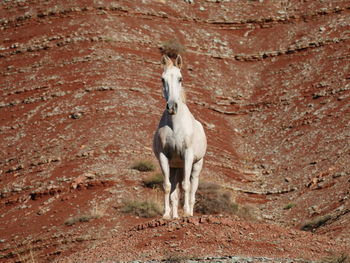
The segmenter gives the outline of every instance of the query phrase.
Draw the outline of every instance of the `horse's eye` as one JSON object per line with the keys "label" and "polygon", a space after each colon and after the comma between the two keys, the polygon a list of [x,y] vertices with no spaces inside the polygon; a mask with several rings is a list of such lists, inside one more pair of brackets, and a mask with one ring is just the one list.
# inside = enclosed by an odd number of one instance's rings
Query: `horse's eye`
{"label": "horse's eye", "polygon": [[179,79],[179,82],[183,82],[181,81],[183,80],[181,76]]}

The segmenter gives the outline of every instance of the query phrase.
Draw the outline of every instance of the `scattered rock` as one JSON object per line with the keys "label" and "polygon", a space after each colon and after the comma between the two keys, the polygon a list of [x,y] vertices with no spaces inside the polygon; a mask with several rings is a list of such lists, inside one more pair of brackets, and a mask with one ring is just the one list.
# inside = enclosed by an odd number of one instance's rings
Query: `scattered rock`
{"label": "scattered rock", "polygon": [[78,112],[76,112],[72,114],[71,113],[70,118],[75,119],[80,119],[82,117],[82,113]]}
{"label": "scattered rock", "polygon": [[86,178],[84,175],[81,175],[79,176],[73,180],[73,183],[72,181],[71,186],[73,189],[77,189],[80,184],[81,186],[84,182],[85,184]]}

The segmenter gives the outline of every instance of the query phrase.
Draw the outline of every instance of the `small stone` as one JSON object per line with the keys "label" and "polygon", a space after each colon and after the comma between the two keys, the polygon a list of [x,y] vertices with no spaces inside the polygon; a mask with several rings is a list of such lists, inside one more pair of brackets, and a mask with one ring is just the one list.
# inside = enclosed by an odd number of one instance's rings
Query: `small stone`
{"label": "small stone", "polygon": [[215,124],[211,123],[205,123],[205,124],[208,129],[215,129],[216,125],[215,127]]}
{"label": "small stone", "polygon": [[336,178],[343,176],[347,175],[346,174],[345,172],[341,172],[333,174],[334,175],[331,177]]}
{"label": "small stone", "polygon": [[78,112],[72,114],[71,113],[70,118],[75,119],[80,119],[82,116],[82,114]]}
{"label": "small stone", "polygon": [[323,32],[327,29],[323,26],[321,26],[319,29],[320,32]]}
{"label": "small stone", "polygon": [[200,221],[199,223],[199,218],[194,217],[190,217],[189,219],[188,217],[188,223],[195,225],[199,225]]}
{"label": "small stone", "polygon": [[261,216],[265,219],[271,220],[274,219],[274,216],[272,215],[263,215]]}
{"label": "small stone", "polygon": [[171,243],[170,242],[169,247],[173,248],[178,247],[178,244],[174,243]]}
{"label": "small stone", "polygon": [[96,175],[91,173],[84,173],[84,176],[88,179],[95,179]]}

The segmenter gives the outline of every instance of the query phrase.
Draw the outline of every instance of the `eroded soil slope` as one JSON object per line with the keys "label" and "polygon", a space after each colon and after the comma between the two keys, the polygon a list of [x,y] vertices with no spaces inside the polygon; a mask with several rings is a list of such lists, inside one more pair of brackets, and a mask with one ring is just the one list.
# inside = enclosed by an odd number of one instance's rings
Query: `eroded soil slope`
{"label": "eroded soil slope", "polygon": [[[268,1],[196,1],[192,4],[182,1],[102,1],[2,1],[0,8],[0,99],[0,261],[11,262],[33,257],[40,263],[55,260],[59,262],[109,260],[158,259],[176,256],[236,255],[315,260],[331,254],[349,250],[350,222],[350,166],[350,68],[350,5],[349,1]],[[191,222],[155,223],[157,227],[136,228],[149,220],[123,214],[120,210],[124,199],[162,198],[160,193],[143,187],[142,179],[149,175],[130,168],[134,161],[150,160],[156,163],[151,150],[153,133],[164,107],[160,84],[161,67],[159,49],[161,42],[176,37],[186,46],[183,73],[189,108],[203,124],[208,137],[208,150],[201,180],[217,182],[232,192],[237,203],[250,209],[254,219],[249,221],[233,217],[195,217]],[[82,218],[83,215],[98,215],[96,219],[66,224],[70,218]],[[306,223],[315,219],[323,223],[305,227]],[[299,231],[302,227],[315,233]]]}

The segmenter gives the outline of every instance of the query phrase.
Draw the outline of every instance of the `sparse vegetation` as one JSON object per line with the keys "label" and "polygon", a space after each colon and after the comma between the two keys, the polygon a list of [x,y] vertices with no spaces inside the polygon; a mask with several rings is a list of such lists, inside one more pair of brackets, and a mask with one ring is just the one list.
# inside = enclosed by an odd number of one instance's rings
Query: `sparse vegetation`
{"label": "sparse vegetation", "polygon": [[70,226],[71,226],[79,222],[88,222],[93,219],[95,218],[90,215],[83,215],[79,216],[73,217],[68,218],[65,222],[65,225]]}
{"label": "sparse vegetation", "polygon": [[163,175],[159,173],[155,173],[157,174],[151,174],[153,175],[149,176],[143,180],[144,185],[145,187],[154,189],[157,188],[161,189],[162,188],[163,180]]}
{"label": "sparse vegetation", "polygon": [[104,42],[116,42],[116,39],[113,37],[107,36],[103,36],[102,39]]}
{"label": "sparse vegetation", "polygon": [[89,212],[85,214],[77,215],[78,216],[68,218],[65,222],[65,225],[70,226],[71,226],[79,222],[88,222],[94,219],[101,218],[104,214],[104,209],[99,208],[96,204]]}
{"label": "sparse vegetation", "polygon": [[323,225],[332,218],[331,215],[326,215],[319,217],[311,221],[310,221],[303,225],[301,229],[305,231],[312,231],[322,226]]}
{"label": "sparse vegetation", "polygon": [[202,214],[235,214],[238,212],[239,208],[237,204],[233,202],[231,196],[230,192],[224,190],[220,185],[212,183],[201,183],[199,186],[196,196],[197,196],[197,199],[195,207],[195,211]]}
{"label": "sparse vegetation", "polygon": [[347,254],[343,253],[340,255],[333,255],[329,257],[327,257],[321,260],[320,263],[350,263],[350,258]]}
{"label": "sparse vegetation", "polygon": [[35,260],[34,253],[31,249],[26,255],[17,254],[19,261],[16,262],[25,263],[36,263],[37,261]]}
{"label": "sparse vegetation", "polygon": [[137,161],[139,162],[135,162],[131,167],[131,168],[139,171],[144,172],[154,171],[155,169],[155,168],[154,164],[150,161]]}
{"label": "sparse vegetation", "polygon": [[174,254],[176,255],[170,255],[166,257],[163,261],[167,263],[182,263],[186,262],[191,259],[189,256],[185,255],[180,255]]}
{"label": "sparse vegetation", "polygon": [[[234,214],[247,219],[252,217],[248,208],[239,206],[239,205],[232,201],[232,197],[230,192],[225,190],[220,185],[213,183],[204,182],[199,184],[199,187],[196,196],[195,212],[202,214]],[[163,179],[162,174],[158,173],[151,175],[143,180],[144,186],[153,189],[158,190],[162,189]],[[137,203],[133,202],[127,204],[127,206],[131,206],[130,210],[134,209],[137,210],[135,206],[146,207],[146,204]],[[144,212],[136,212],[138,213],[130,212],[139,216],[146,217],[141,215]],[[180,196],[180,203],[183,203],[183,193]],[[158,207],[162,206],[162,202],[157,202],[159,203]]]}
{"label": "sparse vegetation", "polygon": [[296,206],[296,204],[294,203],[290,203],[286,205],[286,207],[285,205],[283,209],[286,210],[288,210]]}
{"label": "sparse vegetation", "polygon": [[19,260],[15,262],[26,263],[35,263],[37,262],[35,258],[34,251],[33,253],[33,249],[30,245],[30,248],[28,248],[28,245],[23,245],[25,246],[24,250],[20,250],[20,245],[16,243],[16,252],[18,259]]}
{"label": "sparse vegetation", "polygon": [[161,209],[157,203],[153,201],[150,200],[146,201],[138,201],[135,200],[131,201],[125,201],[121,211],[125,213],[132,214],[136,216],[148,218],[154,217],[160,215],[161,215]]}
{"label": "sparse vegetation", "polygon": [[162,43],[161,48],[160,46],[160,51],[162,55],[166,55],[170,58],[176,59],[178,55],[184,52],[185,52],[185,47],[180,43],[178,39],[174,38],[176,39],[171,39]]}

